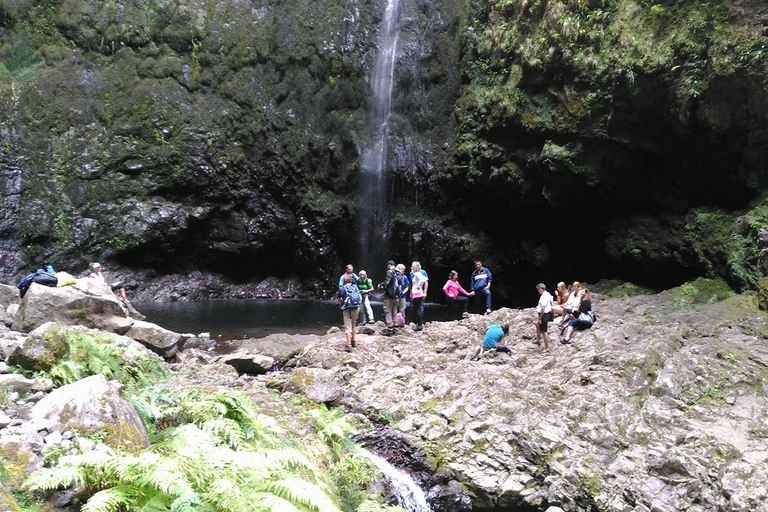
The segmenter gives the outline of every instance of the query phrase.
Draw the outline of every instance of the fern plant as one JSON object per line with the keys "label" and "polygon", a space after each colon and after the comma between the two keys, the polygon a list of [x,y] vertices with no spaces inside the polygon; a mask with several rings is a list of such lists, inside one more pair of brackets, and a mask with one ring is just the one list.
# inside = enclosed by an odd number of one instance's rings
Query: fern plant
{"label": "fern plant", "polygon": [[87,499],[82,512],[116,512],[121,510],[243,512],[280,510],[293,511],[338,512],[329,488],[323,481],[317,468],[298,450],[289,448],[269,449],[252,445],[245,449],[235,450],[217,436],[194,425],[189,424],[175,428],[168,440],[154,445],[140,455],[77,456],[61,457],[59,467],[39,470],[28,479],[26,486],[32,490],[46,490],[73,485]]}

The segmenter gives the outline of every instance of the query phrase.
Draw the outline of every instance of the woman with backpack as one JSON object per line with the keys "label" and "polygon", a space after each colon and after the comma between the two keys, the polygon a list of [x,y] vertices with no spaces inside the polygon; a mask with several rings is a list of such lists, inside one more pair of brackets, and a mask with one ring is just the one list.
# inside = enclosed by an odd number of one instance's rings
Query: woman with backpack
{"label": "woman with backpack", "polygon": [[355,330],[361,299],[357,284],[354,284],[351,275],[347,274],[343,277],[343,285],[340,286],[338,292],[338,301],[341,307],[346,338],[346,343],[345,350],[350,353],[352,348],[356,346],[355,334]]}
{"label": "woman with backpack", "polygon": [[591,297],[587,288],[582,289],[580,302],[577,308],[572,312],[573,318],[569,320],[565,336],[561,341],[562,344],[570,344],[573,331],[576,327],[585,329],[591,327],[595,320],[594,312],[592,310]]}

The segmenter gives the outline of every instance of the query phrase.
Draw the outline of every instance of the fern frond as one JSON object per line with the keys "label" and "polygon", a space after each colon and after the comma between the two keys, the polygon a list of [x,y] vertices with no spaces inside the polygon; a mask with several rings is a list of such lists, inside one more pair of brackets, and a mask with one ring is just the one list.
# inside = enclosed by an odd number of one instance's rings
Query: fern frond
{"label": "fern frond", "polygon": [[65,465],[53,468],[42,468],[32,473],[24,482],[23,487],[29,490],[39,490],[44,491],[62,488],[67,488],[72,486],[79,482],[82,482],[83,476],[79,467],[70,465]]}
{"label": "fern frond", "polygon": [[279,497],[296,506],[301,507],[317,512],[340,512],[338,508],[322,488],[305,480],[297,478],[287,478],[279,481],[267,482],[261,487],[260,491],[269,493]]}
{"label": "fern frond", "polygon": [[203,431],[213,435],[232,448],[236,450],[240,448],[246,440],[247,436],[239,423],[232,419],[226,418],[221,418],[217,419],[211,419],[206,421],[200,425]]}
{"label": "fern frond", "polygon": [[120,485],[97,492],[93,495],[81,509],[81,512],[118,512],[122,510],[124,506],[132,502],[135,496],[137,491],[134,487],[125,485]]}

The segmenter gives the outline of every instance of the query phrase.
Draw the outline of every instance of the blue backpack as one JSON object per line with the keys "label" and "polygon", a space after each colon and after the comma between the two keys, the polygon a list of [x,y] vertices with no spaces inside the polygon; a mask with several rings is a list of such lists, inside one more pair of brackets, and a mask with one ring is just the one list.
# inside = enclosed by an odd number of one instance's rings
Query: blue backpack
{"label": "blue backpack", "polygon": [[361,297],[357,285],[353,284],[348,284],[343,286],[346,293],[342,309],[359,308],[361,301]]}

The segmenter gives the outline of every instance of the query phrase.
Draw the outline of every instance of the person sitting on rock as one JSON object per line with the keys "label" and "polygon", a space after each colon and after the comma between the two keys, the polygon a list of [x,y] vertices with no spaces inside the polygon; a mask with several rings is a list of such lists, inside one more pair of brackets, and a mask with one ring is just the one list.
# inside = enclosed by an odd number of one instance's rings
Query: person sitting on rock
{"label": "person sitting on rock", "polygon": [[[568,300],[570,296],[570,292],[564,282],[558,282],[555,292],[555,302],[553,305],[553,313],[555,317],[562,316],[566,315],[565,309],[565,305]],[[562,317],[561,321],[565,319]]]}
{"label": "person sitting on rock", "polygon": [[88,276],[94,278],[99,279],[110,286],[113,291],[117,294],[120,301],[126,305],[130,304],[130,301],[127,297],[125,289],[122,282],[108,283],[106,278],[102,271],[102,267],[100,263],[96,262],[91,262],[89,265],[89,272]]}
{"label": "person sitting on rock", "polygon": [[560,334],[562,334],[566,327],[568,322],[572,317],[573,311],[577,310],[582,296],[582,291],[580,282],[574,281],[572,286],[572,290],[562,306],[555,305],[553,308],[553,313],[562,317],[558,324],[560,330]]}
{"label": "person sitting on rock", "polygon": [[[577,308],[572,313],[573,318],[568,323],[565,336],[561,341],[562,344],[570,344],[573,331],[575,327],[583,328],[587,328],[591,327],[593,321],[593,317],[590,313],[592,309],[590,294],[588,289],[584,288],[581,293],[581,299]],[[584,321],[579,318],[583,313],[590,317],[590,321]]]}
{"label": "person sitting on rock", "polygon": [[443,288],[445,294],[448,307],[446,311],[446,318],[448,318],[450,313],[455,306],[462,305],[462,318],[468,318],[468,307],[469,297],[475,295],[475,292],[468,292],[458,283],[458,272],[452,269],[449,274],[448,279]]}
{"label": "person sitting on rock", "polygon": [[485,351],[494,349],[499,352],[510,352],[510,349],[500,341],[509,333],[509,328],[508,324],[501,325],[492,324],[488,328],[481,344],[473,360],[479,360]]}

